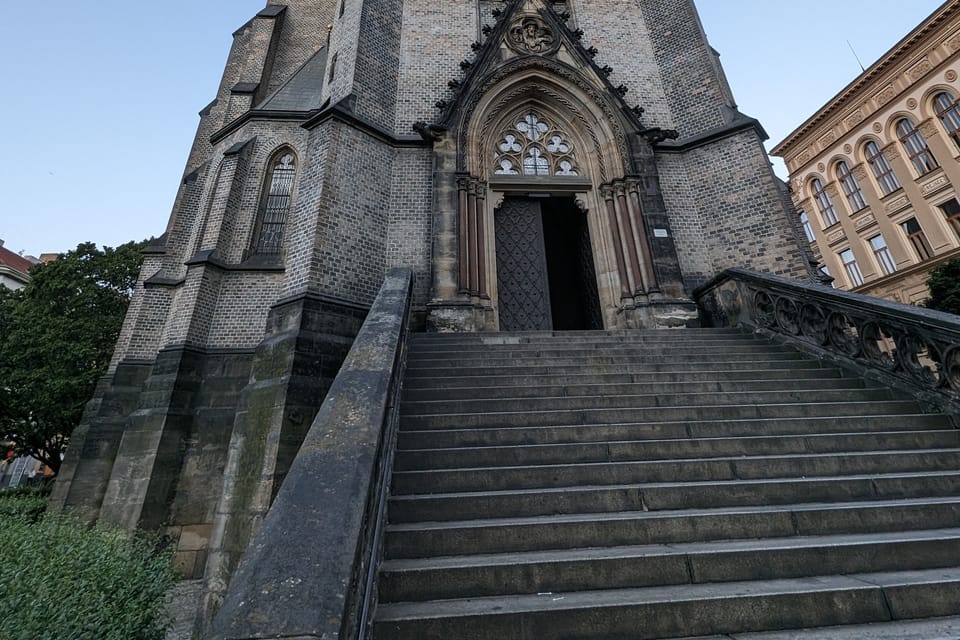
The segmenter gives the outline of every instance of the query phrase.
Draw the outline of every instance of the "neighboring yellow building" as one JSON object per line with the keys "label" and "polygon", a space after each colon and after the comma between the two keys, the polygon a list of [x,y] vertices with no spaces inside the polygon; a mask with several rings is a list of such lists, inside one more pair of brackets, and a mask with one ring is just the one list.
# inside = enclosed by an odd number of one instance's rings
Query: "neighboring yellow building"
{"label": "neighboring yellow building", "polygon": [[960,254],[960,82],[960,0],[949,0],[775,148],[772,154],[783,157],[790,173],[793,198],[812,248],[839,288],[909,303],[918,303],[929,297],[925,279],[933,267]]}

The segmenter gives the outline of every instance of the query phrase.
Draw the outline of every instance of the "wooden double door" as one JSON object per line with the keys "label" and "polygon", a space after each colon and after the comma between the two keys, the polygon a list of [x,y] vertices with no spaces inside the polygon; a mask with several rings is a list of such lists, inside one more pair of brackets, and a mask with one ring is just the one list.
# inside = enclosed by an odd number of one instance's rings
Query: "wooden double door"
{"label": "wooden double door", "polygon": [[495,237],[500,331],[575,330],[603,328],[593,255],[586,215],[576,205],[572,197],[530,198],[508,197],[495,212]]}

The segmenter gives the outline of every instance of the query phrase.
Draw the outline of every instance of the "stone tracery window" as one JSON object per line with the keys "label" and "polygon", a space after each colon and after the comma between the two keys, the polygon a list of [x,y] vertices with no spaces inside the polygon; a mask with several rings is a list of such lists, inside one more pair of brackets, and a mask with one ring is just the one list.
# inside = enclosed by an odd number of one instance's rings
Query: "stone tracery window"
{"label": "stone tracery window", "polygon": [[498,175],[558,176],[579,176],[579,171],[573,147],[567,134],[536,112],[531,110],[520,120],[502,134],[494,154],[494,173]]}
{"label": "stone tracery window", "polygon": [[296,166],[295,157],[288,151],[282,151],[275,156],[270,164],[266,183],[267,189],[262,198],[255,238],[254,252],[258,254],[277,254],[281,252],[284,225],[289,211]]}

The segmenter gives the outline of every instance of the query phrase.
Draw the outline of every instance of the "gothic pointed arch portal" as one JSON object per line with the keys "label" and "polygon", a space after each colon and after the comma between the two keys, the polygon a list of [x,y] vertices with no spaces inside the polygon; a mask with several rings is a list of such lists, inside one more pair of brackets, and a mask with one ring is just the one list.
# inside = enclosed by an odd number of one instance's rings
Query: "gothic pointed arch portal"
{"label": "gothic pointed arch portal", "polygon": [[[649,326],[632,311],[662,296],[664,280],[674,294],[680,281],[672,239],[652,247],[653,230],[646,212],[664,213],[652,148],[642,136],[643,127],[579,46],[562,29],[549,8],[506,16],[499,25],[500,47],[493,33],[479,64],[435,137],[433,296],[429,319],[436,330],[507,330]],[[560,307],[551,292],[575,284],[582,296],[565,301],[566,306],[586,309],[579,324],[561,326],[557,316],[573,317],[569,308]],[[554,270],[549,264],[576,260],[577,272]],[[657,237],[667,226],[665,215],[659,215]],[[517,317],[540,317],[540,321],[517,321]],[[564,238],[555,246],[550,246],[551,238]]]}

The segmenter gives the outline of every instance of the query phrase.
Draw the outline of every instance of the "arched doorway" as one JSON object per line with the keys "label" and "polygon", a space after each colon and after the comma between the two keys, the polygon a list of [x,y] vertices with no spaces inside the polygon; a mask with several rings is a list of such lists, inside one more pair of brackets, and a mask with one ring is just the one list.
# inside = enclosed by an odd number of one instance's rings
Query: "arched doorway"
{"label": "arched doorway", "polygon": [[580,209],[573,196],[541,194],[536,197],[508,196],[494,212],[499,327],[503,331],[546,330],[587,330],[604,328],[598,292],[594,259],[586,213]]}

